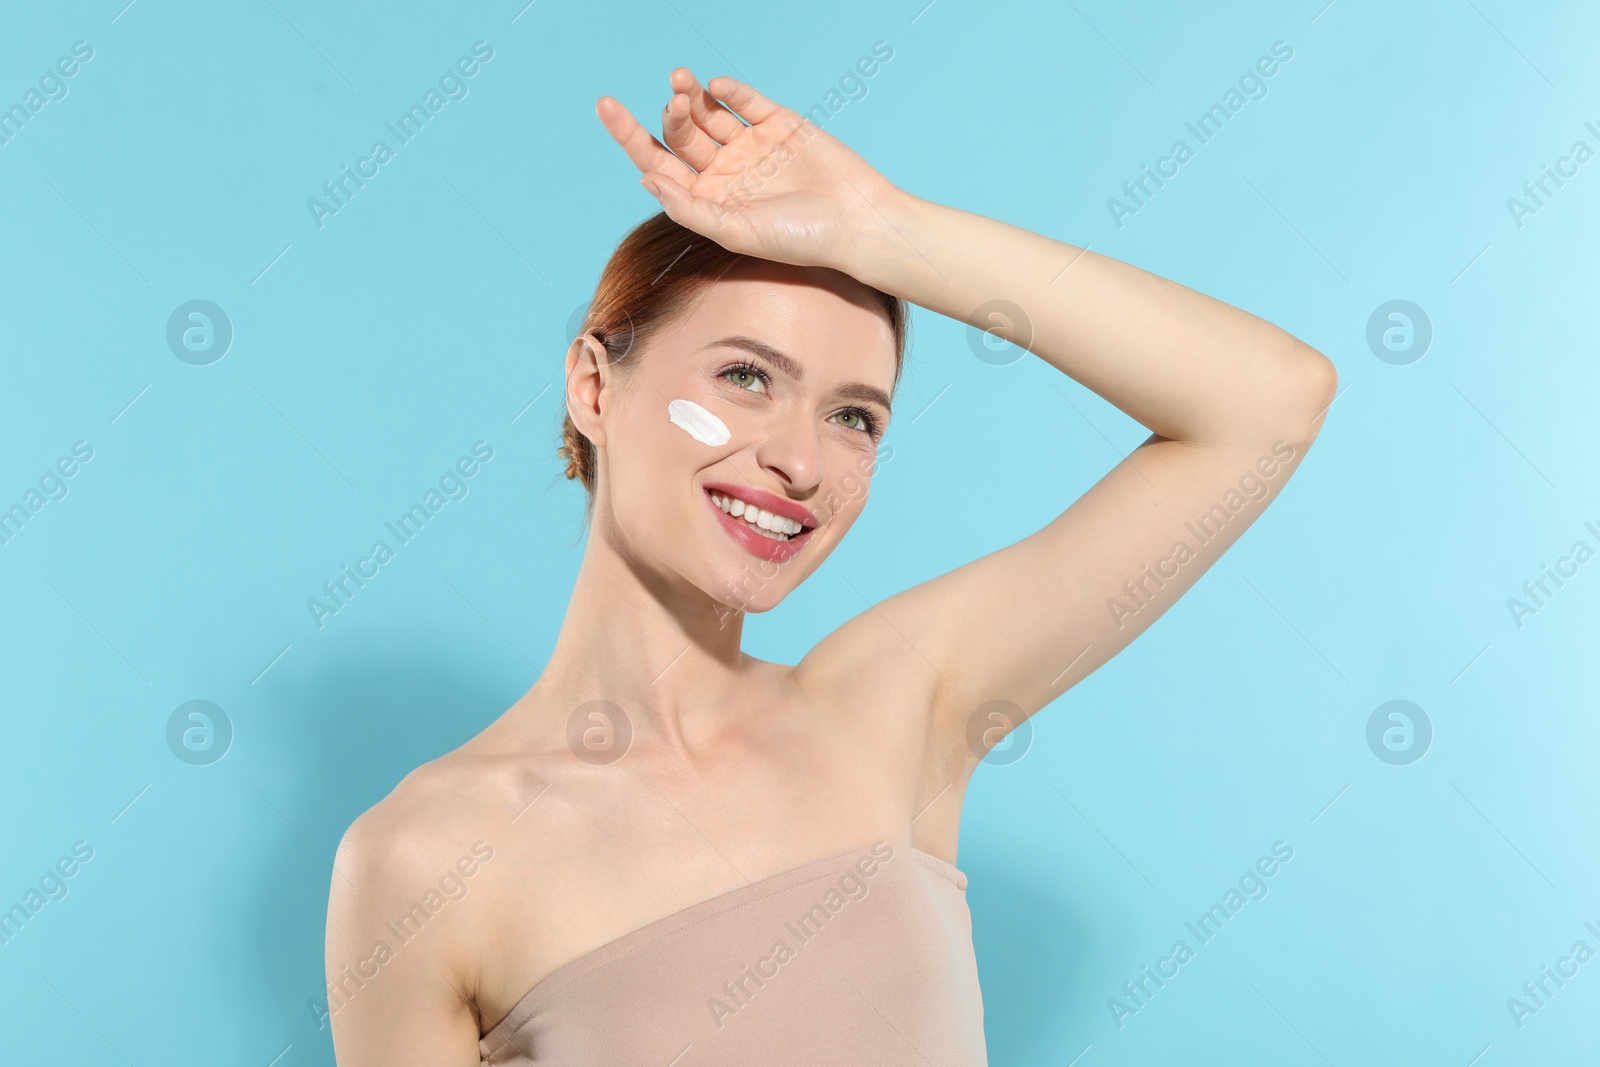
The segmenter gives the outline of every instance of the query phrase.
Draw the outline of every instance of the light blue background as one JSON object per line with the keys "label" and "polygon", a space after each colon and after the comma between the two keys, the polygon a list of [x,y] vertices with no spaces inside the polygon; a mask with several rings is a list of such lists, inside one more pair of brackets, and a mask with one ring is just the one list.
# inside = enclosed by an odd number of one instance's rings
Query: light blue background
{"label": "light blue background", "polygon": [[[330,1064],[332,1046],[307,1002],[320,995],[329,859],[346,825],[414,766],[464,741],[527,689],[552,644],[580,557],[582,496],[555,458],[565,327],[621,233],[656,208],[591,111],[602,93],[654,117],[671,67],[744,75],[775,100],[808,108],[881,38],[895,55],[828,127],[906,189],[1127,260],[1276,322],[1337,362],[1343,389],[1310,456],[1268,515],[1148,635],[1036,718],[1033,746],[1018,763],[980,768],[966,806],[962,848],[994,1064],[1555,1064],[1600,1056],[1600,960],[1592,961],[1519,1030],[1505,1003],[1600,921],[1595,709],[1600,562],[1590,562],[1519,629],[1505,603],[1600,522],[1593,424],[1600,161],[1591,161],[1519,229],[1505,203],[1600,121],[1600,29],[1585,3],[1283,4],[810,3],[781,9],[701,1],[367,4],[34,1],[0,15],[0,105],[10,106],[79,39],[95,56],[0,152],[1,505],[9,506],[80,439],[95,455],[1,552],[4,841],[0,907],[11,905],[78,839],[95,855],[0,953],[6,1063]],[[966,326],[919,311],[897,419],[869,510],[834,558],[775,613],[748,621],[748,651],[792,663],[826,631],[876,600],[1025,536],[1056,515],[1146,435],[1135,423],[1033,357],[999,368],[974,357]],[[305,203],[479,39],[495,58],[321,230]],[[320,631],[304,604],[480,439],[495,458]],[[1120,229],[1105,204],[1280,39],[1295,53],[1212,142]],[[1120,1030],[1106,1004],[1279,839],[1295,857]],[[164,341],[168,315],[192,298],[223,306],[236,332],[226,357],[203,368],[177,360]],[[167,717],[191,698],[217,702],[236,732],[221,762],[190,767],[167,748]],[[1394,767],[1367,748],[1368,715],[1396,697],[1422,706],[1436,734],[1420,762]],[[1367,318],[1392,298],[1421,305],[1435,333],[1421,361],[1391,366],[1366,345]],[[904,548],[933,507],[949,519]]]}

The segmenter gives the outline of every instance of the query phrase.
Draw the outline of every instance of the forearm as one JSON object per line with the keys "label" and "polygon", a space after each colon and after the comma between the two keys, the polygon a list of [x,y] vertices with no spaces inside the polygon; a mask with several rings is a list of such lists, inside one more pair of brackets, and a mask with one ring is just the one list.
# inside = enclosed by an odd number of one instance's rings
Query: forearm
{"label": "forearm", "polygon": [[[1276,434],[1310,441],[1331,395],[1333,367],[1324,357],[1275,325],[1230,305],[1120,261],[992,219],[896,192],[873,199],[876,207],[846,253],[845,272],[884,291],[1022,345],[1164,438],[1197,442],[1233,441]],[[1006,300],[1027,318],[1002,313],[974,318],[981,305]]]}

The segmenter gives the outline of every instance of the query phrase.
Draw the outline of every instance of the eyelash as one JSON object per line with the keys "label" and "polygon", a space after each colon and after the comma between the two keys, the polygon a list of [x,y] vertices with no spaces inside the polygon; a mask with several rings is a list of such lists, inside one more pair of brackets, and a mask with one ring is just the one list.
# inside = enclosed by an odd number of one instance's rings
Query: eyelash
{"label": "eyelash", "polygon": [[[859,416],[865,424],[864,430],[874,441],[878,440],[883,431],[878,417],[868,409],[857,407],[844,408],[841,413],[853,413]],[[719,377],[725,378],[730,374],[742,371],[750,373],[761,380],[764,385],[771,386],[771,375],[762,368],[752,363],[742,362],[728,366],[719,373]]]}

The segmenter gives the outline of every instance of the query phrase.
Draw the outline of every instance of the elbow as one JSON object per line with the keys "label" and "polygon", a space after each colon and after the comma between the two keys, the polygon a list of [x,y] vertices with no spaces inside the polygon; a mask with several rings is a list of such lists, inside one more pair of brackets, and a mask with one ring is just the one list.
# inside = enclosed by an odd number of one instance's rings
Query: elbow
{"label": "elbow", "polygon": [[1315,439],[1324,424],[1326,416],[1338,392],[1338,373],[1335,364],[1320,352],[1308,346],[1298,345],[1292,355],[1292,371],[1286,397],[1280,408],[1279,434],[1288,434],[1294,443],[1308,445]]}

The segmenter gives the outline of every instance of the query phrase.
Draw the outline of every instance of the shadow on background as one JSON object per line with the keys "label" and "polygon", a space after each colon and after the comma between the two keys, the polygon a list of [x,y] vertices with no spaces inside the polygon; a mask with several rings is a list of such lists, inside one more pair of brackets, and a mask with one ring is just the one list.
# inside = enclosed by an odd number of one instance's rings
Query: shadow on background
{"label": "shadow on background", "polygon": [[1085,957],[1091,925],[1062,899],[1062,887],[1049,885],[1044,878],[1023,878],[1016,863],[976,861],[967,866],[969,907],[973,915],[973,939],[983,991],[985,1028],[990,1067],[1064,1061],[1078,1051],[1059,1049],[1053,1028],[1060,1026],[1071,1005],[1092,1005],[1086,972],[1072,963]]}
{"label": "shadow on background", "polygon": [[[326,1008],[323,938],[331,879],[339,877],[329,865],[344,831],[361,813],[387,795],[408,772],[462,744],[508,708],[507,689],[489,681],[504,664],[467,662],[439,652],[449,642],[431,643],[418,635],[411,644],[379,657],[318,660],[333,667],[311,673],[311,684],[274,700],[277,721],[265,746],[276,750],[273,761],[305,772],[292,789],[271,799],[284,813],[267,839],[251,843],[252,866],[237,869],[234,888],[245,912],[238,923],[246,940],[243,954],[216,961],[232,979],[241,1013],[260,1012],[264,1005],[293,1025],[285,1040],[295,1045],[295,1056],[320,1043],[331,1064],[331,1035],[319,1013]],[[231,932],[219,930],[219,942],[226,942]]]}

